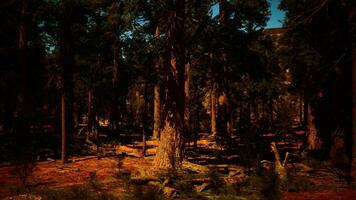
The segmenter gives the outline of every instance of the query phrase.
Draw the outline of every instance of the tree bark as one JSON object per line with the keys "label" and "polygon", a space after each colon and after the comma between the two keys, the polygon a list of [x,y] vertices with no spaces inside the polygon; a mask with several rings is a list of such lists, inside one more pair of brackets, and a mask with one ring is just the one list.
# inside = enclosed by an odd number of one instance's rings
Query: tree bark
{"label": "tree bark", "polygon": [[62,136],[61,143],[61,161],[63,164],[67,162],[67,138],[66,127],[67,129],[66,122],[66,103],[64,94],[62,94],[61,97],[61,132]]}
{"label": "tree bark", "polygon": [[[18,45],[19,53],[19,94],[17,100],[17,113],[18,113],[16,118],[20,120],[16,124],[20,125],[17,128],[23,127],[24,129],[22,122],[26,122],[28,117],[29,111],[28,101],[30,96],[28,86],[29,82],[28,78],[30,70],[29,67],[28,53],[27,38],[27,26],[26,24],[28,8],[28,0],[21,0],[21,5],[19,31]],[[21,131],[29,131],[27,130],[18,130]],[[23,120],[18,118],[24,118]],[[19,122],[22,124],[18,124]]]}
{"label": "tree bark", "polygon": [[[161,121],[161,111],[160,92],[160,85],[159,83],[160,71],[159,56],[157,56],[156,59],[155,68],[156,74],[156,78],[154,86],[154,120],[153,135],[153,139],[159,139],[160,135]],[[158,26],[157,25],[155,32],[155,37],[156,41],[158,41],[160,36],[160,31]]]}
{"label": "tree bark", "polygon": [[[142,115],[142,129],[143,133],[142,138],[142,156],[145,157],[146,155],[147,147],[146,143],[147,137],[147,119],[148,101],[148,84],[146,79],[144,82],[144,107]],[[148,77],[148,73],[146,77],[147,79]]]}
{"label": "tree bark", "polygon": [[185,18],[185,1],[172,1],[171,7],[175,9],[171,11],[168,21],[167,40],[167,46],[170,52],[170,65],[167,65],[165,72],[166,78],[165,89],[166,93],[164,101],[164,121],[163,128],[161,132],[160,143],[157,149],[157,153],[154,162],[155,167],[164,169],[171,168],[173,169],[180,168],[183,160],[184,136],[184,118],[185,96],[184,92],[185,76],[185,57],[184,34],[183,29],[178,27],[184,27],[184,20],[180,20]]}
{"label": "tree bark", "polygon": [[212,83],[211,96],[211,132],[214,137],[217,133],[217,88],[216,83],[213,79]]}
{"label": "tree bark", "polygon": [[303,125],[303,119],[304,121],[303,116],[303,96],[301,93],[299,96],[299,121],[300,125]]}
{"label": "tree bark", "polygon": [[356,39],[355,34],[356,30],[355,25],[356,27],[356,5],[355,1],[350,1],[351,6],[350,4],[349,6],[350,10],[348,12],[348,24],[349,43],[351,47],[351,57],[352,67],[351,65],[352,71],[352,133],[353,143],[352,150],[351,175],[356,181]]}
{"label": "tree bark", "polygon": [[[190,73],[191,67],[190,56],[190,52],[188,49],[186,52],[185,75],[185,82],[184,86],[185,100],[184,113],[185,129],[186,137],[191,138],[191,134],[192,128],[191,124],[190,101]],[[190,139],[189,142],[190,144]]]}
{"label": "tree bark", "polygon": [[353,138],[352,155],[352,177],[356,178],[356,48],[353,48],[352,53],[352,98],[353,96],[352,105],[352,134]]}
{"label": "tree bark", "polygon": [[66,153],[66,149],[68,140],[69,133],[72,133],[74,124],[73,121],[73,75],[74,61],[72,49],[72,37],[70,29],[71,17],[72,12],[68,12],[70,6],[67,1],[61,0],[61,16],[60,20],[59,47],[59,65],[62,71],[61,74],[61,82],[62,86],[61,91],[61,107],[62,131],[62,163],[66,162],[67,157]]}
{"label": "tree bark", "polygon": [[307,128],[307,149],[312,151],[319,150],[320,148],[320,141],[317,135],[317,130],[315,126],[314,121],[315,118],[313,114],[313,110],[310,101],[308,103]]}
{"label": "tree bark", "polygon": [[88,123],[87,128],[88,126],[87,140],[89,140],[93,130],[94,130],[95,120],[95,116],[93,110],[93,92],[91,88],[89,88],[88,91],[88,112],[87,110]]}
{"label": "tree bark", "polygon": [[111,101],[111,109],[110,124],[113,132],[117,132],[118,127],[118,117],[119,113],[118,108],[118,87],[119,89],[118,82],[118,72],[119,64],[120,52],[119,54],[120,48],[120,43],[119,36],[115,36],[115,39],[113,49],[113,55],[112,74],[112,79],[113,95]]}

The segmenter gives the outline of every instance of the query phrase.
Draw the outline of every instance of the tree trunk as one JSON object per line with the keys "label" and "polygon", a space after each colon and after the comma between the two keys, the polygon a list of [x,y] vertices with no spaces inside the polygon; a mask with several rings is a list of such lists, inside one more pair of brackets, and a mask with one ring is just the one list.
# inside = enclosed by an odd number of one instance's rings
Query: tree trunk
{"label": "tree trunk", "polygon": [[[142,129],[143,133],[142,138],[142,156],[144,157],[146,156],[147,144],[146,146],[147,132],[147,119],[148,101],[148,87],[147,80],[145,80],[144,83],[144,107],[142,115]],[[146,77],[147,79],[148,77],[148,73]]]}
{"label": "tree trunk", "polygon": [[308,109],[309,111],[308,106],[309,104],[308,103],[309,99],[308,101],[308,96],[306,94],[308,93],[304,92],[303,103],[303,125],[305,133],[307,133],[307,127],[308,111],[309,113]]}
{"label": "tree trunk", "polygon": [[307,149],[312,151],[319,150],[320,148],[320,143],[319,139],[317,135],[317,130],[315,126],[314,121],[315,118],[313,114],[313,110],[310,101],[308,101],[308,105],[307,126]]}
{"label": "tree trunk", "polygon": [[221,65],[217,72],[218,77],[217,81],[218,87],[218,99],[217,120],[218,124],[217,125],[217,133],[219,134],[219,138],[228,142],[231,135],[233,127],[232,122],[232,115],[231,108],[229,100],[229,80],[227,79],[228,71],[228,65],[227,61],[228,57],[228,52],[224,46],[224,42],[228,42],[224,39],[226,39],[225,31],[228,25],[227,21],[228,19],[228,4],[226,0],[219,0],[219,11],[220,33],[220,37],[222,45],[222,49],[219,53],[219,58]]}
{"label": "tree trunk", "polygon": [[61,160],[63,164],[67,162],[67,155],[66,150],[67,144],[67,140],[66,135],[67,137],[66,128],[66,103],[64,94],[62,94],[61,97],[61,130],[62,134],[61,145]]}
{"label": "tree trunk", "polygon": [[349,40],[349,44],[351,45],[352,75],[352,128],[352,136],[353,140],[352,153],[351,175],[356,181],[356,39],[355,34],[356,30],[355,26],[356,12],[356,4],[354,0],[349,7],[350,8],[348,17],[349,35],[350,39]]}
{"label": "tree trunk", "polygon": [[73,5],[68,5],[68,2],[61,0],[61,9],[60,28],[59,38],[60,36],[59,44],[59,64],[62,71],[61,76],[61,81],[62,85],[61,92],[61,101],[62,107],[61,111],[62,125],[62,162],[66,162],[66,150],[68,139],[69,133],[72,133],[73,129],[73,93],[73,75],[74,61],[72,49],[72,37],[70,29],[71,13],[68,13],[68,7]]}
{"label": "tree trunk", "polygon": [[118,87],[119,89],[118,82],[118,73],[120,53],[120,41],[119,36],[116,36],[115,39],[113,49],[113,56],[112,75],[112,82],[113,92],[111,102],[111,110],[110,123],[112,131],[116,133],[118,128],[118,117],[119,119],[118,102],[119,94]]}
{"label": "tree trunk", "polygon": [[95,116],[93,112],[93,92],[91,88],[89,88],[88,91],[88,110],[87,114],[88,122],[87,128],[88,126],[87,140],[89,140],[93,130],[94,130],[95,118]]}
{"label": "tree trunk", "polygon": [[165,89],[166,93],[164,101],[164,121],[163,128],[161,132],[160,143],[157,149],[157,153],[154,162],[155,167],[164,169],[171,168],[173,169],[180,168],[183,159],[184,137],[184,118],[185,96],[184,92],[185,76],[185,58],[184,33],[182,29],[177,27],[184,27],[183,20],[185,17],[185,1],[173,1],[171,6],[175,9],[170,13],[169,25],[167,31],[167,40],[170,53],[170,65],[166,67],[165,72],[166,78]]}
{"label": "tree trunk", "polygon": [[[156,78],[154,86],[154,120],[153,135],[153,139],[159,139],[160,135],[161,117],[161,109],[160,94],[160,90],[159,77],[160,71],[159,56],[157,56],[156,59],[155,67],[156,73]],[[155,32],[155,38],[158,42],[158,40],[160,36],[160,31],[158,26],[157,25]]]}
{"label": "tree trunk", "polygon": [[352,177],[356,177],[356,48],[353,48],[352,53],[352,94],[353,98],[352,105],[352,134],[353,138],[352,157]]}
{"label": "tree trunk", "polygon": [[192,128],[191,124],[191,120],[190,115],[191,117],[190,108],[190,72],[191,68],[190,57],[190,53],[187,49],[186,57],[185,70],[185,82],[184,86],[185,100],[184,113],[185,129],[186,137],[189,138],[189,144],[190,142]]}
{"label": "tree trunk", "polygon": [[304,121],[303,116],[303,96],[301,93],[299,96],[299,122],[302,127],[303,123],[303,119]]}
{"label": "tree trunk", "polygon": [[29,111],[29,107],[28,102],[30,97],[28,85],[30,83],[28,79],[29,73],[30,72],[29,65],[28,55],[27,38],[27,26],[26,24],[28,8],[28,0],[21,0],[21,5],[19,31],[18,45],[19,53],[19,94],[17,98],[17,109],[16,107],[17,115],[17,120],[16,124],[20,126],[15,128],[17,129],[21,127],[26,129],[24,130],[19,130],[20,132],[27,131],[24,123],[28,120]]}
{"label": "tree trunk", "polygon": [[216,83],[213,79],[212,83],[211,96],[211,132],[214,137],[217,133],[217,88]]}
{"label": "tree trunk", "polygon": [[270,129],[273,129],[274,127],[274,116],[273,109],[274,111],[273,106],[273,100],[271,99],[270,98],[268,103],[269,111],[269,123]]}

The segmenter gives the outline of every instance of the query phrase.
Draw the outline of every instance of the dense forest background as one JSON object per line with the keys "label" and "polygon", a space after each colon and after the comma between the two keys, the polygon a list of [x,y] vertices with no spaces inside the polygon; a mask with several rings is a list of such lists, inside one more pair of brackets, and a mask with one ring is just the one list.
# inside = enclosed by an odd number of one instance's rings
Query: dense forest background
{"label": "dense forest background", "polygon": [[[265,25],[270,15],[268,0],[156,0],[8,0],[0,2],[0,69],[0,163],[14,163],[45,160],[49,157],[67,162],[69,157],[83,154],[83,145],[99,146],[109,141],[120,145],[138,141],[143,142],[141,155],[146,156],[146,140],[156,140],[160,142],[153,163],[158,168],[179,167],[192,146],[197,146],[197,142],[204,134],[214,140],[220,149],[239,155],[241,162],[271,158],[270,142],[284,141],[289,144],[280,152],[297,151],[320,160],[329,161],[344,173],[349,181],[356,172],[356,62],[355,39],[356,17],[355,0],[282,0],[278,7],[287,13],[283,29],[266,29]],[[219,12],[213,15],[212,6],[218,7]]]}

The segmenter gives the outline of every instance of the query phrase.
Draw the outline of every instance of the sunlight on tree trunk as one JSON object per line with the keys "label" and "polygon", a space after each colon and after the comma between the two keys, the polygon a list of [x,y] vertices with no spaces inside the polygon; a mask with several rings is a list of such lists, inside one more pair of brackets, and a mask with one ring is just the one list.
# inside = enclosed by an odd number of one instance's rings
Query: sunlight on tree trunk
{"label": "sunlight on tree trunk", "polygon": [[166,67],[165,74],[166,78],[165,79],[166,83],[164,105],[164,120],[163,128],[161,132],[160,141],[154,161],[154,166],[158,168],[173,168],[171,169],[180,168],[183,159],[184,137],[184,128],[185,96],[184,92],[185,76],[185,49],[183,39],[184,37],[183,30],[178,28],[184,26],[184,22],[179,19],[184,19],[185,1],[179,1],[175,2],[171,2],[173,7],[176,8],[171,12],[170,19],[167,20],[169,24],[167,34],[167,40],[170,53],[170,65],[164,66]]}
{"label": "sunlight on tree trunk", "polygon": [[211,98],[211,132],[214,137],[217,133],[217,90],[215,81],[212,81]]}
{"label": "sunlight on tree trunk", "polygon": [[[159,71],[160,66],[159,61],[159,56],[157,56],[155,66],[156,74],[155,76],[156,78],[154,86],[154,114],[153,121],[154,119],[153,132],[153,139],[159,139],[160,135],[161,117],[161,110],[160,91],[160,87],[159,80],[160,74],[159,76],[160,70]],[[157,25],[155,32],[155,38],[157,42],[160,36],[160,31],[158,26]]]}

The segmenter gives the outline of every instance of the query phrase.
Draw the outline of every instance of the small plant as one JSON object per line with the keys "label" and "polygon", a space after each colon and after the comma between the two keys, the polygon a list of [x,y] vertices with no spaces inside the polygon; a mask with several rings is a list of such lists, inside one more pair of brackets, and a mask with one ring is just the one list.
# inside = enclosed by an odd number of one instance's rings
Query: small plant
{"label": "small plant", "polygon": [[186,198],[192,198],[196,196],[197,194],[194,188],[189,180],[178,180],[174,185],[174,187],[178,190],[181,197]]}
{"label": "small plant", "polygon": [[223,182],[221,178],[220,179],[220,174],[219,174],[217,169],[213,168],[211,170],[210,168],[207,175],[209,179],[209,183],[212,191],[215,195],[216,194],[220,193],[220,189],[223,184]]}
{"label": "small plant", "polygon": [[127,199],[134,200],[162,200],[166,199],[163,193],[159,188],[153,186],[147,185],[149,186],[135,185],[131,193],[127,196]]}
{"label": "small plant", "polygon": [[57,190],[55,189],[51,189],[46,187],[37,189],[32,192],[34,194],[39,195],[44,198],[42,199],[55,200],[59,200],[76,199],[81,200],[79,199],[92,200],[112,200],[116,199],[115,197],[107,193],[93,189],[88,183],[84,185]]}
{"label": "small plant", "polygon": [[15,167],[13,171],[13,174],[19,178],[20,182],[23,187],[27,187],[28,185],[28,179],[31,174],[32,174],[35,167],[35,163],[33,162],[27,161],[23,161],[18,163],[17,164],[16,162]]}
{"label": "small plant", "polygon": [[102,187],[98,180],[97,175],[95,171],[89,173],[89,178],[88,185],[92,188],[96,190],[100,190]]}
{"label": "small plant", "polygon": [[290,192],[300,192],[309,191],[314,188],[314,184],[305,177],[301,176],[299,176],[293,171],[289,171],[288,174],[287,190]]}

